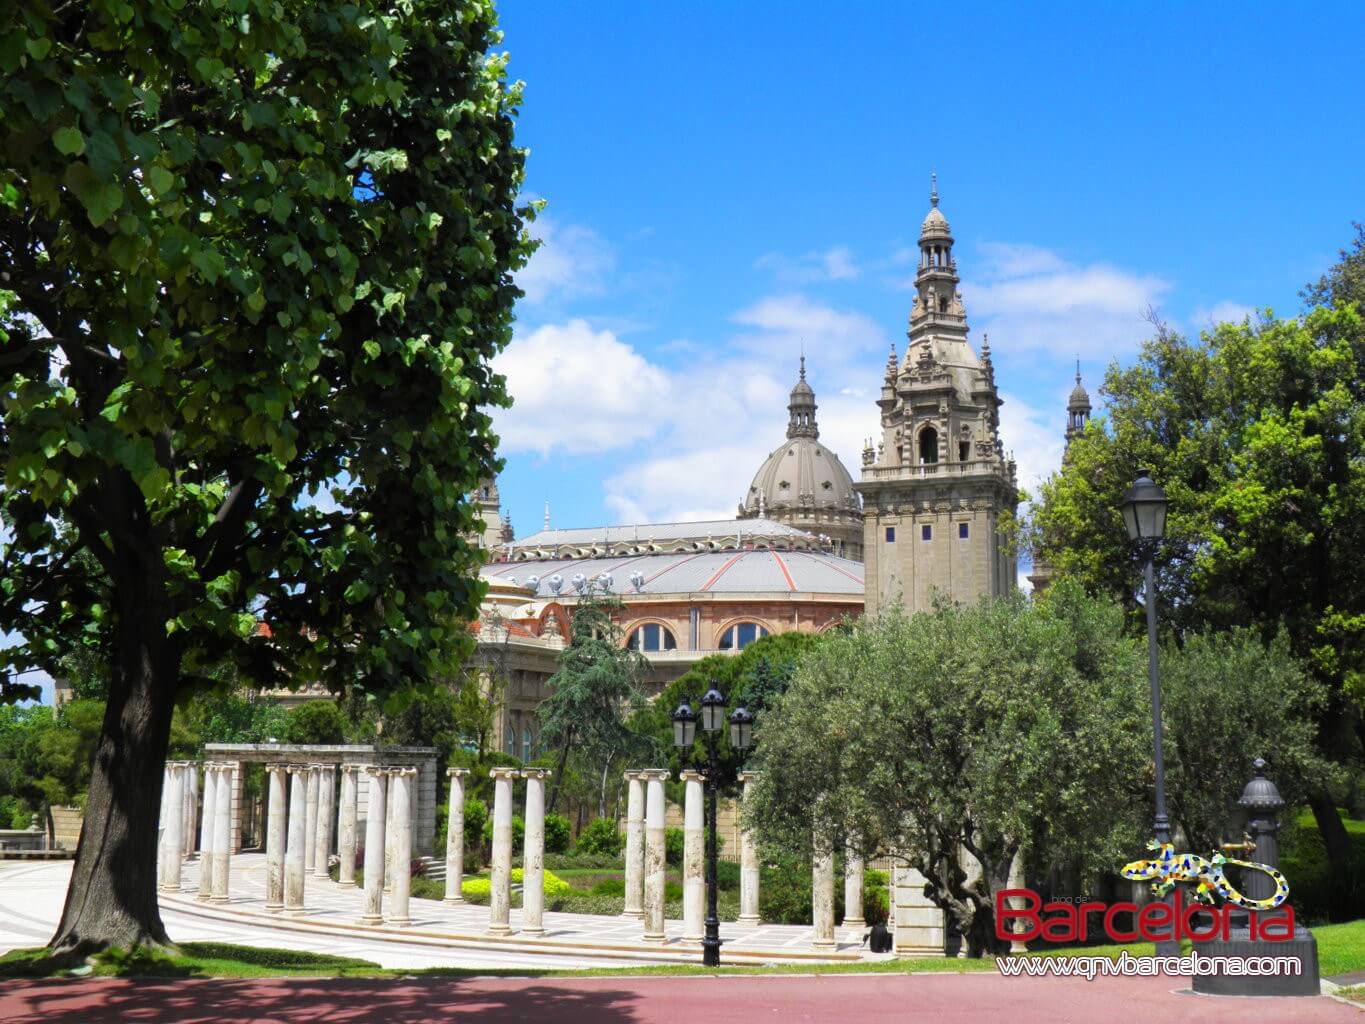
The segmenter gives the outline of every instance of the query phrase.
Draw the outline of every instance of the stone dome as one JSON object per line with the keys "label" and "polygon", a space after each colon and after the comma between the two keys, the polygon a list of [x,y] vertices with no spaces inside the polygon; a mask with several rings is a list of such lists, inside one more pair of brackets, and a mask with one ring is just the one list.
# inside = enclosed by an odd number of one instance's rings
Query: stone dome
{"label": "stone dome", "polygon": [[806,380],[803,355],[798,381],[792,390],[789,402],[789,423],[786,441],[771,452],[754,477],[741,506],[743,515],[762,515],[768,510],[799,508],[857,511],[860,507],[851,476],[837,456],[819,441],[814,391]]}
{"label": "stone dome", "polygon": [[756,514],[788,508],[802,507],[856,511],[860,507],[850,474],[839,458],[816,438],[802,436],[788,439],[768,456],[755,475],[745,497],[743,508],[746,513]]}

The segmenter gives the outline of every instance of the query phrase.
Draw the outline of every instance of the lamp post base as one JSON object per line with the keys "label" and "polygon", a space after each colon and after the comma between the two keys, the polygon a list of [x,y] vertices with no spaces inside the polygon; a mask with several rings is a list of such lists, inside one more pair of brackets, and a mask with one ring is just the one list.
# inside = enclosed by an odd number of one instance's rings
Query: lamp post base
{"label": "lamp post base", "polygon": [[1297,957],[1301,966],[1300,973],[1271,975],[1211,974],[1195,974],[1192,984],[1193,991],[1203,994],[1229,996],[1306,996],[1319,994],[1321,985],[1316,940],[1308,929],[1296,926],[1293,938],[1283,941],[1251,940],[1249,929],[1231,928],[1228,941],[1216,940],[1194,943],[1194,956],[1200,960],[1216,957],[1244,959],[1270,957]]}

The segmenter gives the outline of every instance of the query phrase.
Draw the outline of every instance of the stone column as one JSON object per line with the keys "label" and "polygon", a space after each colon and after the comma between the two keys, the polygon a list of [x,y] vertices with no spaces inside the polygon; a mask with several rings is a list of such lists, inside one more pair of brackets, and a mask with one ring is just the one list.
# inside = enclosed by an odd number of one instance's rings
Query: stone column
{"label": "stone column", "polygon": [[205,774],[200,845],[200,869],[198,895],[199,900],[208,900],[211,895],[212,876],[215,859],[215,843],[214,822],[216,810],[216,795],[219,773],[219,766],[212,762],[206,762],[204,768]]}
{"label": "stone column", "polygon": [[168,764],[168,783],[167,806],[162,837],[162,870],[159,887],[161,891],[178,893],[180,889],[184,841],[183,836],[186,771],[187,766],[181,763]]}
{"label": "stone column", "polygon": [[843,927],[853,929],[861,929],[866,926],[863,911],[864,862],[851,843],[845,847],[844,910]]}
{"label": "stone column", "polygon": [[832,848],[829,843],[817,837],[813,845],[812,862],[812,916],[814,929],[811,948],[818,951],[833,951],[836,947],[834,925],[834,861]]}
{"label": "stone column", "polygon": [[284,908],[287,913],[298,914],[304,912],[305,881],[306,873],[305,862],[307,837],[308,778],[311,770],[306,766],[294,765],[287,768],[290,782],[290,795],[288,811],[288,829],[284,876]]}
{"label": "stone column", "polygon": [[214,858],[210,901],[217,903],[228,903],[231,855],[231,817],[233,789],[233,765],[224,763],[220,768],[219,778],[215,790],[214,839]]}
{"label": "stone column", "polygon": [[[760,921],[759,899],[760,889],[760,867],[756,843],[750,828],[742,827],[740,838],[740,909],[738,923],[756,927]],[[751,783],[757,779],[757,772],[740,772],[738,777],[742,785],[742,804],[741,819],[748,800]]]}
{"label": "stone column", "polygon": [[[1025,864],[1025,851],[1021,848],[1015,851],[1011,864],[1008,879],[1008,887],[1014,889],[1022,889],[1026,887]],[[1028,948],[1025,942],[1016,937],[1011,942],[1010,953],[1015,955],[1028,953]],[[1023,897],[1010,898],[1011,909],[1023,910],[1026,905],[1026,901]],[[1013,933],[1022,934],[1026,927],[1024,921],[1017,919],[1013,922]]]}
{"label": "stone column", "polygon": [[184,808],[184,822],[182,831],[184,856],[190,860],[195,856],[195,826],[197,822],[198,810],[198,765],[194,762],[187,762],[184,766],[185,773]]}
{"label": "stone column", "polygon": [[664,913],[666,870],[665,847],[665,804],[663,783],[668,777],[668,771],[661,769],[649,769],[641,773],[646,789],[643,903],[644,942],[663,943],[666,939],[664,924]]}
{"label": "stone column", "polygon": [[510,933],[510,895],[513,830],[512,822],[513,778],[518,774],[517,769],[509,767],[495,767],[490,770],[490,776],[494,781],[495,792],[494,799],[489,934],[505,935]]}
{"label": "stone column", "polygon": [[380,766],[367,766],[368,788],[366,837],[364,853],[364,911],[361,924],[376,925],[383,923],[382,908],[385,853],[386,797],[386,771]]}
{"label": "stone column", "polygon": [[320,777],[320,765],[306,765],[306,830],[304,852],[304,867],[307,872],[313,871],[316,842],[318,810],[318,792]]}
{"label": "stone column", "polygon": [[338,843],[339,869],[339,888],[356,888],[355,869],[357,845],[358,805],[358,781],[357,776],[360,766],[355,764],[342,764],[341,773]]}
{"label": "stone column", "polygon": [[394,874],[393,852],[394,848],[390,837],[394,835],[396,825],[394,811],[394,790],[391,771],[388,775],[385,827],[386,842],[383,869],[383,889],[386,895],[391,893]]}
{"label": "stone column", "polygon": [[391,862],[393,867],[390,906],[387,921],[390,925],[405,926],[411,924],[410,907],[413,790],[417,769],[408,767],[390,769],[390,805],[392,809],[393,831],[387,838],[387,845],[392,848]]}
{"label": "stone column", "polygon": [[625,899],[623,916],[638,919],[643,919],[644,839],[644,786],[641,771],[626,771],[623,776],[628,784],[628,792],[625,861]]}
{"label": "stone column", "polygon": [[156,876],[158,889],[162,887],[167,877],[165,847],[172,767],[170,762],[164,762],[163,767],[163,777],[157,826],[158,833],[156,847]]}
{"label": "stone column", "polygon": [[446,856],[446,889],[444,903],[455,905],[464,903],[462,893],[464,855],[464,778],[470,771],[464,768],[449,768],[447,773],[450,780]]}
{"label": "stone column", "polygon": [[284,909],[284,890],[285,850],[287,827],[288,772],[286,766],[279,764],[267,765],[268,785],[268,809],[266,847],[266,892],[265,911],[278,913]]}
{"label": "stone column", "polygon": [[544,934],[543,920],[544,912],[544,857],[545,821],[544,780],[552,774],[548,768],[523,769],[521,775],[526,781],[526,799],[524,819],[523,882],[523,900],[522,933],[530,935]]}
{"label": "stone column", "polygon": [[314,861],[313,870],[314,877],[324,880],[329,880],[329,861],[333,835],[332,823],[334,819],[335,777],[332,765],[319,765],[318,770],[318,790]]}
{"label": "stone column", "polygon": [[705,877],[705,839],[703,778],[700,772],[691,769],[680,772],[680,779],[685,785],[684,826],[683,901],[684,922],[682,939],[686,942],[700,942],[704,936],[704,922],[706,898]]}

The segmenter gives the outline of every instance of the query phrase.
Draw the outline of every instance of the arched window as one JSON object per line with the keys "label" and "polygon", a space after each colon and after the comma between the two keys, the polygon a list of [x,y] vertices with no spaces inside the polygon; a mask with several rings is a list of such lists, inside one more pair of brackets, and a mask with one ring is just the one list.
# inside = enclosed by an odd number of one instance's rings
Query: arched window
{"label": "arched window", "polygon": [[638,627],[630,633],[627,644],[629,648],[638,651],[650,652],[676,649],[676,640],[673,633],[664,626],[653,623],[648,623]]}
{"label": "arched window", "polygon": [[927,426],[920,432],[919,439],[921,462],[925,464],[934,464],[939,460],[937,431],[931,426]]}
{"label": "arched window", "polygon": [[768,636],[768,630],[760,624],[751,622],[742,622],[731,626],[722,634],[719,645],[719,650],[742,650],[755,640]]}

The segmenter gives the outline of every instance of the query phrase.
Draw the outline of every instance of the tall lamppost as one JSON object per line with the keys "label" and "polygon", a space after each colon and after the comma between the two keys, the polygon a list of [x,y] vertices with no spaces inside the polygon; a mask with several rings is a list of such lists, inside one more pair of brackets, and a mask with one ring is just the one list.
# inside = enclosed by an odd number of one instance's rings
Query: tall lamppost
{"label": "tall lamppost", "polygon": [[[1153,562],[1156,546],[1164,534],[1167,506],[1166,493],[1151,479],[1149,469],[1139,469],[1134,484],[1119,505],[1129,537],[1140,545],[1145,562],[1144,573],[1144,598],[1148,634],[1149,680],[1153,726],[1155,781],[1155,809],[1154,832],[1158,843],[1169,843],[1171,836],[1165,796],[1161,704],[1158,674],[1158,653],[1156,623],[1156,596]],[[1162,955],[1178,955],[1179,944],[1175,937],[1175,923],[1173,915],[1171,938],[1157,943],[1157,954]]]}
{"label": "tall lamppost", "polygon": [[[720,962],[720,946],[717,898],[717,800],[719,765],[717,742],[719,733],[724,725],[725,698],[713,685],[702,698],[700,718],[708,755],[707,764],[700,770],[705,783],[707,840],[706,851],[706,873],[707,915],[704,922],[703,963],[707,966],[718,966]],[[671,714],[675,746],[684,752],[694,745],[698,715],[686,701]],[[752,743],[753,714],[741,706],[729,716],[730,746],[739,751],[747,750]]]}

